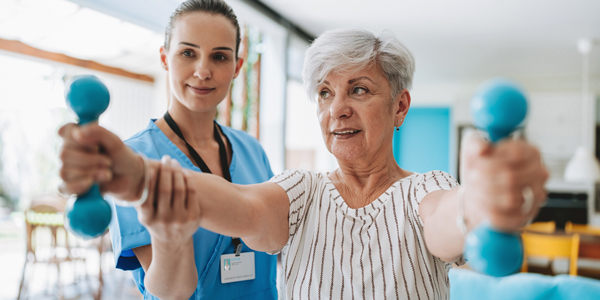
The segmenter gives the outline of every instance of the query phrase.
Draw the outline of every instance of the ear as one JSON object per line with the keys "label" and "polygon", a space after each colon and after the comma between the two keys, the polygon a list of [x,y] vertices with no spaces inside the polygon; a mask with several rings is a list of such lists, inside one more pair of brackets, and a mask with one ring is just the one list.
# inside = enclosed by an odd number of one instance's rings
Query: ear
{"label": "ear", "polygon": [[398,125],[402,125],[405,119],[409,109],[411,102],[411,97],[409,92],[407,88],[401,91],[401,92],[396,98],[394,102],[394,106],[396,118],[396,120],[401,120]]}
{"label": "ear", "polygon": [[164,69],[168,71],[167,55],[167,51],[164,46],[161,46],[160,49],[160,55],[161,65],[163,68]]}
{"label": "ear", "polygon": [[235,79],[238,76],[244,62],[244,59],[242,57],[238,57],[236,64],[234,76],[233,78]]}

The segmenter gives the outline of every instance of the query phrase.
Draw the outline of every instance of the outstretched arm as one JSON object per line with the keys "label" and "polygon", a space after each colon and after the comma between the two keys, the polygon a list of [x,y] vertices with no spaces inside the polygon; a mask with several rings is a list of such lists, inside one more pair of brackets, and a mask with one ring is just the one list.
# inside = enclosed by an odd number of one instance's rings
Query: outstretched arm
{"label": "outstretched arm", "polygon": [[[133,249],[146,273],[146,286],[151,293],[162,298],[177,296],[175,290],[180,291],[183,298],[195,288],[197,281],[191,236],[201,226],[212,231],[231,236],[241,237],[248,246],[259,251],[280,250],[288,240],[288,219],[289,203],[287,195],[283,189],[274,183],[267,183],[245,186],[233,184],[217,176],[187,171],[168,162],[149,161],[151,181],[149,198],[138,210],[139,221],[148,228],[152,239],[151,245]],[[61,152],[61,177],[64,181],[61,189],[68,193],[82,193],[88,190],[94,180],[99,182],[103,191],[125,200],[138,200],[142,191],[144,174],[142,160],[116,136],[107,130],[97,125],[79,127],[69,123],[58,131],[65,143]],[[98,146],[103,148],[103,153],[97,153]],[[183,208],[176,203],[185,203]],[[173,278],[184,278],[179,282]]]}
{"label": "outstretched arm", "polygon": [[[447,262],[453,262],[463,253],[464,237],[457,225],[456,221],[459,210],[459,200],[464,202],[464,214],[468,232],[484,220],[489,220],[492,226],[500,230],[515,231],[521,228],[537,215],[540,205],[547,198],[544,186],[549,174],[541,162],[540,155],[537,149],[523,141],[505,141],[493,147],[476,136],[469,136],[462,148],[461,156],[463,185],[450,191],[436,191],[429,194],[424,197],[419,207],[419,213],[424,224],[424,232],[426,244],[431,253]],[[522,208],[524,201],[523,190],[528,187],[533,191],[534,203],[529,211],[523,213]]]}
{"label": "outstretched arm", "polygon": [[274,183],[268,182],[250,185],[241,185],[233,184],[220,177],[213,175],[184,170],[186,181],[188,185],[188,198],[199,203],[201,216],[200,221],[200,227],[222,234],[234,237],[241,237],[250,248],[259,251],[273,251],[281,249],[288,240],[288,217],[289,205],[288,196],[282,188]]}

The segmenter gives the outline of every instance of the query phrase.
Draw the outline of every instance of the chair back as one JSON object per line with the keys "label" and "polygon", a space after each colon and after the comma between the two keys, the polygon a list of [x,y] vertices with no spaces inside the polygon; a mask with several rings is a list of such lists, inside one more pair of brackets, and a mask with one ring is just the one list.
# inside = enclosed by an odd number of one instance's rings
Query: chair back
{"label": "chair back", "polygon": [[555,221],[551,221],[547,222],[536,222],[531,224],[527,226],[522,230],[532,232],[549,233],[554,233],[556,228],[556,224]]}
{"label": "chair back", "polygon": [[525,256],[522,271],[527,272],[527,257],[546,257],[550,259],[561,258],[569,258],[570,262],[569,275],[577,275],[577,264],[579,248],[579,242],[580,238],[578,234],[568,235],[563,236],[546,234],[540,234],[528,232],[523,232],[522,237]]}
{"label": "chair back", "polygon": [[568,221],[565,226],[565,231],[568,233],[577,233],[581,234],[588,235],[600,236],[600,227],[587,224],[575,224]]}

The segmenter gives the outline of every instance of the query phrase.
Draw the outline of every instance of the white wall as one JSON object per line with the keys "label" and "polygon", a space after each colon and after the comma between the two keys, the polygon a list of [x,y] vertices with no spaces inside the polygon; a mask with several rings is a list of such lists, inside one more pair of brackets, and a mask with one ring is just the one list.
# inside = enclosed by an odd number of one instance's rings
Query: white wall
{"label": "white wall", "polygon": [[242,1],[227,1],[236,13],[239,19],[246,23],[257,26],[261,30],[264,49],[261,59],[260,114],[260,141],[269,159],[272,169],[275,174],[282,172],[285,167],[284,132],[286,74],[285,69],[287,30],[283,27],[255,10]]}

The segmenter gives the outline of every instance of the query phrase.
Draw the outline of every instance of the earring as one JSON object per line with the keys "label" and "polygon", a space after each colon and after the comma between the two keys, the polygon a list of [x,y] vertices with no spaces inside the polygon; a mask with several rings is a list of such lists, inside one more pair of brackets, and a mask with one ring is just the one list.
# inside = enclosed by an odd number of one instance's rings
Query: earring
{"label": "earring", "polygon": [[396,125],[396,131],[399,131],[399,120],[397,120]]}

